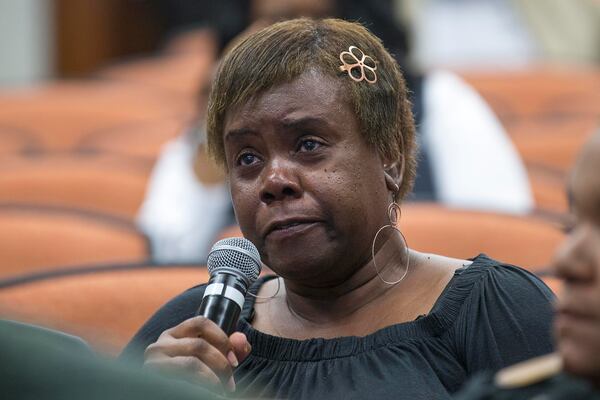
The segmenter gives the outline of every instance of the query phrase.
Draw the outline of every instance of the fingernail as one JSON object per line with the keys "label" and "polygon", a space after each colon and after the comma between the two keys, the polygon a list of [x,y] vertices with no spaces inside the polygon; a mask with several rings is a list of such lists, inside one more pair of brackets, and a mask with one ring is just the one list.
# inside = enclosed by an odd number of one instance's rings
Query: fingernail
{"label": "fingernail", "polygon": [[239,365],[237,358],[233,352],[231,351],[229,351],[227,355],[227,358],[231,365],[231,366],[235,368],[236,367]]}
{"label": "fingernail", "polygon": [[236,386],[235,381],[233,377],[234,376],[231,376],[227,384],[228,388],[231,392],[234,392],[236,390]]}

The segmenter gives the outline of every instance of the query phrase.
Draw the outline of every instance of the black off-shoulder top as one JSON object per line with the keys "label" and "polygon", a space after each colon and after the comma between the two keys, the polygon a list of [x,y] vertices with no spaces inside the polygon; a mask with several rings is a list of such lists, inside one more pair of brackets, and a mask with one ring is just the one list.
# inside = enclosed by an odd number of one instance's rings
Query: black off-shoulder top
{"label": "black off-shoulder top", "polygon": [[[251,325],[254,308],[254,297],[248,296],[237,328],[247,336],[253,351],[235,371],[237,390],[235,396],[300,399],[449,399],[474,372],[486,370],[495,371],[511,364],[552,351],[551,327],[553,294],[545,284],[532,274],[518,267],[501,263],[480,254],[466,267],[457,270],[429,314],[412,321],[389,326],[364,337],[317,338],[305,340],[297,340],[272,336],[256,330]],[[199,285],[184,292],[162,307],[137,333],[122,353],[122,358],[142,364],[144,348],[155,341],[163,331],[195,315],[201,301],[205,285]],[[260,278],[250,291],[256,294],[261,284],[272,277]]]}

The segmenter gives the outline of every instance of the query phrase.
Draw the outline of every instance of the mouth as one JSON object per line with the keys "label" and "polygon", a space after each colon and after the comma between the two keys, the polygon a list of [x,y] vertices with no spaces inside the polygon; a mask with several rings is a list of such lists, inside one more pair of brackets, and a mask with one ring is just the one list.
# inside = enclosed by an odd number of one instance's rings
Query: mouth
{"label": "mouth", "polygon": [[562,332],[571,331],[579,327],[587,326],[591,324],[596,325],[597,322],[593,317],[573,310],[563,309],[557,312],[554,323],[555,327],[559,333]]}
{"label": "mouth", "polygon": [[287,220],[281,221],[276,221],[268,225],[265,236],[265,238],[283,238],[303,233],[321,223],[322,222],[317,220],[311,219],[291,219]]}

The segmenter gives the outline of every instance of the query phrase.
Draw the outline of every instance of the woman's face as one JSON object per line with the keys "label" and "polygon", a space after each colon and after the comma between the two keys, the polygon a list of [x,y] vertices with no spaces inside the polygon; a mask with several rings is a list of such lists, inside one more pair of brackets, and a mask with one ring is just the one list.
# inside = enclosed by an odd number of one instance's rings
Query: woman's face
{"label": "woman's face", "polygon": [[572,206],[576,219],[576,225],[557,253],[554,266],[558,276],[564,279],[564,288],[557,303],[558,314],[555,323],[555,333],[557,337],[558,345],[568,371],[581,376],[590,377],[600,384],[600,134],[598,134],[586,146],[573,172],[571,183]]}
{"label": "woman's face", "polygon": [[391,196],[386,187],[381,159],[373,147],[368,145],[361,133],[349,99],[338,81],[310,69],[293,82],[273,88],[249,103],[228,112],[224,126],[224,143],[233,203],[243,235],[257,246],[265,264],[285,278],[313,285],[327,285],[342,281],[370,259],[371,242],[375,233],[387,221],[387,209]]}

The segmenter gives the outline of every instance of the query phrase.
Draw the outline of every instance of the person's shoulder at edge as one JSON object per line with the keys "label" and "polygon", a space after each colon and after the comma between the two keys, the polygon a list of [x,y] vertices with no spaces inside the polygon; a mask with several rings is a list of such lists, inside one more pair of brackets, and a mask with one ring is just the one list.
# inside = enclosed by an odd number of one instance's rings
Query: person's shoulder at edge
{"label": "person's shoulder at edge", "polygon": [[158,309],[139,329],[120,354],[119,358],[128,363],[141,365],[146,347],[156,341],[162,332],[194,316],[200,306],[205,289],[207,284],[201,284],[186,290],[170,300]]}
{"label": "person's shoulder at edge", "polygon": [[458,347],[463,355],[468,374],[484,370],[496,371],[509,365],[551,352],[553,348],[551,333],[553,293],[540,279],[530,272],[522,268],[494,260],[482,254],[472,259],[473,263],[456,273],[464,276],[463,281],[469,281],[473,284],[468,288],[469,292],[464,299],[459,315],[454,325],[454,336]]}

